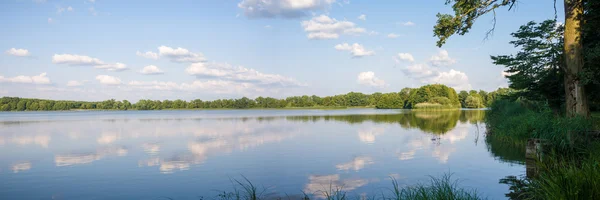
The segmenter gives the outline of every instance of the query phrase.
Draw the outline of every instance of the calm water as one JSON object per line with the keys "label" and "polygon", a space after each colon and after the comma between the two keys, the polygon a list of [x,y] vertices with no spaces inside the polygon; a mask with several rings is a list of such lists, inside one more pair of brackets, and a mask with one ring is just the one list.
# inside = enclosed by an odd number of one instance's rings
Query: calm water
{"label": "calm water", "polygon": [[283,195],[287,194],[316,193],[331,186],[341,186],[352,195],[374,194],[391,187],[390,177],[395,177],[402,186],[430,180],[428,175],[439,176],[450,172],[464,187],[476,189],[491,199],[505,199],[504,194],[508,192],[508,186],[497,183],[506,176],[524,174],[525,168],[521,163],[521,150],[485,141],[484,111],[413,112],[401,110],[350,109],[346,110],[250,110],[78,112],[20,112],[0,113],[0,199],[156,199],[162,197],[177,199],[197,199],[200,195],[211,199],[220,191],[233,189],[231,179],[242,179],[242,174],[255,184],[266,187],[268,193]]}

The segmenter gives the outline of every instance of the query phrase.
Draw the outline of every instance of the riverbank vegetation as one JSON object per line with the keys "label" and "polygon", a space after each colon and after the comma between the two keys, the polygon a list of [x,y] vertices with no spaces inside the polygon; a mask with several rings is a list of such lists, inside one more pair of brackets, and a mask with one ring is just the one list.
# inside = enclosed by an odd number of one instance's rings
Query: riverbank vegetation
{"label": "riverbank vegetation", "polygon": [[280,196],[267,192],[267,188],[261,188],[253,183],[245,177],[242,181],[236,179],[232,180],[233,187],[233,191],[222,191],[212,199],[223,200],[252,200],[271,199],[290,200],[294,199],[307,200],[314,199],[337,200],[376,200],[380,199],[385,200],[474,200],[479,200],[486,199],[476,190],[461,188],[458,181],[451,178],[451,175],[446,174],[439,178],[432,177],[428,183],[420,183],[408,186],[402,186],[393,178],[391,178],[391,188],[382,188],[381,191],[368,195],[350,194],[341,186],[323,185],[323,189],[315,192],[311,192],[303,191],[303,195],[290,195]]}
{"label": "riverbank vegetation", "polygon": [[338,95],[322,97],[314,95],[294,96],[283,99],[268,97],[260,97],[253,99],[245,97],[237,99],[220,99],[209,101],[198,99],[189,101],[181,100],[140,100],[135,103],[125,100],[119,101],[114,99],[97,102],[53,100],[7,97],[0,98],[0,111],[42,111],[65,110],[152,110],[175,109],[249,109],[253,108],[268,109],[287,109],[302,108],[325,109],[336,109],[356,107],[374,107],[380,109],[445,109],[472,108],[482,108],[487,106],[487,102],[492,102],[498,94],[504,94],[512,91],[508,89],[501,89],[488,93],[484,91],[461,91],[459,96],[454,89],[440,84],[424,85],[419,88],[404,88],[399,92],[366,94],[355,92]]}
{"label": "riverbank vegetation", "polygon": [[[505,66],[510,86],[515,92],[503,99],[493,102],[485,120],[488,130],[486,141],[493,146],[501,143],[501,147],[492,147],[499,157],[510,162],[527,163],[527,177],[510,176],[500,182],[511,185],[511,192],[506,196],[513,199],[600,199],[600,133],[595,113],[591,116],[589,111],[597,111],[600,107],[598,100],[600,93],[600,85],[596,78],[600,68],[599,58],[600,40],[597,33],[597,28],[600,24],[600,19],[597,11],[600,3],[591,1],[585,3],[587,21],[583,29],[583,41],[587,42],[582,46],[586,53],[583,54],[585,64],[582,71],[574,75],[566,66],[565,59],[564,35],[565,27],[554,20],[548,20],[540,23],[530,22],[520,27],[518,31],[512,34],[515,40],[510,43],[521,50],[515,55],[500,55],[491,57],[495,64]],[[526,160],[524,148],[529,145],[537,151],[533,162]],[[585,96],[571,96],[573,91],[573,87],[579,87],[580,92],[586,91]],[[506,146],[514,146],[520,151],[507,152],[498,149]],[[576,86],[571,85],[573,79],[580,81]],[[590,27],[596,27],[594,32]]]}
{"label": "riverbank vegetation", "polygon": [[536,173],[527,177],[512,177],[510,181],[504,181],[512,186],[508,197],[515,199],[594,199],[600,196],[600,139],[593,120],[582,117],[568,117],[555,114],[547,104],[538,104],[534,102],[505,100],[494,103],[485,119],[488,127],[488,133],[485,139],[492,145],[503,144],[492,148],[514,147],[514,151],[499,150],[498,157],[509,162],[525,163],[525,147],[530,139],[540,139],[542,147],[540,154],[534,164]]}
{"label": "riverbank vegetation", "polygon": [[[495,99],[486,117],[487,132],[486,141],[493,155],[511,163],[527,164],[527,177],[509,176],[499,181],[510,185],[511,191],[507,196],[512,199],[600,199],[600,135],[598,131],[598,121],[590,111],[599,111],[600,105],[600,37],[598,30],[600,26],[600,1],[574,0],[564,0],[564,22],[557,21],[555,0],[554,19],[541,22],[528,22],[511,35],[515,38],[510,43],[518,49],[517,54],[491,56],[493,63],[505,67],[505,73],[514,92],[501,100]],[[454,14],[437,14],[438,20],[433,33],[439,38],[437,45],[441,47],[449,37],[455,34],[463,35],[467,33],[478,18],[488,13],[494,13],[494,24],[496,20],[495,10],[504,7],[511,9],[515,7],[517,0],[497,1],[479,1],[458,0],[445,2],[453,7]],[[526,158],[526,152],[534,158]],[[510,151],[504,150],[511,147],[516,147]]]}

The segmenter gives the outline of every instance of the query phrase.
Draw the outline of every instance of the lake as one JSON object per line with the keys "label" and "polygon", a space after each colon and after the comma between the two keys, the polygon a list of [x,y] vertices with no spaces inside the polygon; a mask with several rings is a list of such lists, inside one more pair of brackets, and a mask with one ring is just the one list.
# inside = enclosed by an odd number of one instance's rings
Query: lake
{"label": "lake", "polygon": [[485,140],[484,110],[441,111],[435,112],[401,110],[345,109],[341,110],[204,110],[166,111],[97,111],[65,112],[1,112],[0,118],[0,199],[158,199],[166,197],[173,199],[211,199],[223,191],[233,191],[233,181],[246,178],[272,196],[298,195],[304,193],[321,196],[319,191],[341,186],[351,196],[379,194],[392,187],[391,178],[396,179],[401,186],[428,182],[430,178],[450,174],[465,188],[477,190],[489,199],[506,199],[509,185],[499,184],[499,180],[509,175],[525,174],[524,151]]}

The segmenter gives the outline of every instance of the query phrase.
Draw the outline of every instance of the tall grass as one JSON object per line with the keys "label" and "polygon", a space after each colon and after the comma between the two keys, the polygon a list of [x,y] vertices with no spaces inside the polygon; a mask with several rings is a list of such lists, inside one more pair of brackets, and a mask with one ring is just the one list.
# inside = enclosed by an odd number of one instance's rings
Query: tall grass
{"label": "tall grass", "polygon": [[492,104],[491,108],[486,117],[486,123],[488,127],[488,135],[497,139],[511,141],[524,144],[530,138],[535,138],[545,140],[560,151],[567,152],[575,151],[579,148],[583,148],[587,145],[590,131],[594,128],[592,121],[581,117],[576,117],[572,118],[561,116],[555,113],[546,105],[500,100]]}
{"label": "tall grass", "polygon": [[236,179],[232,179],[233,187],[233,192],[228,192],[224,191],[217,195],[217,199],[224,200],[259,200],[265,198],[265,194],[266,188],[259,190],[257,186],[256,186],[248,179],[244,176],[242,176],[244,180],[242,181]]}
{"label": "tall grass", "polygon": [[[600,171],[599,160],[592,158],[587,158],[583,160],[553,160],[541,162],[538,165],[541,173],[536,177],[530,180],[530,189],[523,194],[531,199],[551,199],[580,200],[600,199]],[[566,158],[570,159],[574,158]]]}
{"label": "tall grass", "polygon": [[398,183],[396,179],[392,178],[392,189],[386,189],[387,193],[383,192],[379,194],[373,192],[372,196],[349,195],[343,187],[330,184],[328,188],[313,194],[305,194],[293,196],[286,195],[282,197],[265,195],[264,190],[260,190],[250,181],[245,176],[243,181],[233,180],[234,188],[232,192],[222,192],[215,198],[221,200],[262,200],[266,199],[285,200],[297,199],[304,200],[316,199],[335,200],[425,200],[476,200],[485,199],[475,190],[469,190],[460,188],[458,181],[451,178],[451,175],[446,174],[439,178],[431,177],[431,180],[425,184],[420,183],[413,186],[407,186],[403,187]]}
{"label": "tall grass", "polygon": [[398,184],[396,180],[392,178],[393,189],[393,193],[390,198],[386,198],[386,196],[382,194],[382,199],[405,200],[474,200],[485,199],[475,190],[469,190],[462,188],[458,187],[458,180],[451,180],[451,175],[446,174],[440,178],[431,177],[430,183],[426,184],[418,184],[414,186],[402,187]]}
{"label": "tall grass", "polygon": [[429,103],[425,102],[423,103],[419,103],[413,106],[413,109],[420,110],[456,110],[461,108],[450,105],[444,105],[437,103]]}
{"label": "tall grass", "polygon": [[538,171],[537,175],[526,180],[515,179],[507,182],[516,183],[510,190],[517,191],[510,197],[517,199],[600,199],[600,141],[589,134],[595,129],[593,120],[580,117],[568,118],[554,112],[546,105],[540,103],[505,101],[500,100],[491,105],[491,109],[486,117],[486,123],[488,127],[488,138],[512,142],[516,145],[526,145],[527,139],[532,138],[541,139],[548,144],[543,155],[536,163]]}

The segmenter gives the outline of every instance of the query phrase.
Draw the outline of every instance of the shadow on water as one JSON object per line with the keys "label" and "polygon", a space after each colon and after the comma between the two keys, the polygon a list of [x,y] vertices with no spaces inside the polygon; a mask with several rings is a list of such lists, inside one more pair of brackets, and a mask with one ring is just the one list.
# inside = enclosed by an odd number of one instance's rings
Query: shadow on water
{"label": "shadow on water", "polygon": [[508,141],[499,139],[492,136],[488,136],[485,140],[488,151],[497,159],[503,162],[509,163],[513,164],[524,165],[526,160],[526,148],[525,144],[512,142],[513,141]]}
{"label": "shadow on water", "polygon": [[350,124],[359,124],[367,122],[393,124],[397,124],[406,129],[411,129],[415,128],[428,133],[437,134],[441,135],[453,129],[457,126],[458,121],[463,122],[468,122],[474,124],[482,122],[485,117],[485,110],[454,110],[452,111],[416,111],[398,114],[368,115],[344,115],[322,116],[287,116],[286,119],[292,121],[312,122],[325,121],[335,121],[344,122]]}

